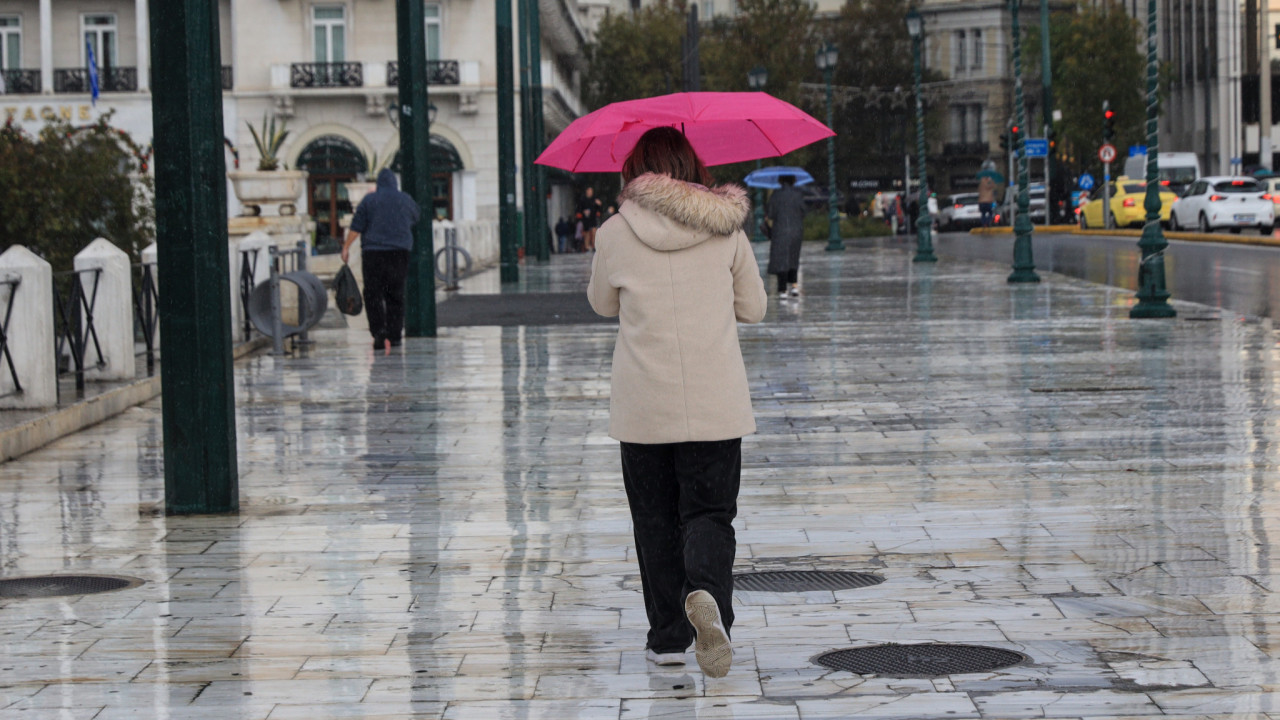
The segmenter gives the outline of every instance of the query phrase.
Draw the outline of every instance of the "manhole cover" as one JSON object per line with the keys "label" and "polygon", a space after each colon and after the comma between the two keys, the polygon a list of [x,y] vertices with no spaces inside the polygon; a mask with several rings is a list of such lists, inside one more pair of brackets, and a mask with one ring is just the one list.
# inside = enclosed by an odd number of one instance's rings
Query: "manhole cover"
{"label": "manhole cover", "polygon": [[991,671],[1019,664],[1028,660],[1024,654],[1004,649],[979,646],[947,644],[916,644],[912,645],[882,645],[833,651],[817,656],[813,661],[820,665],[857,674],[905,678],[935,677]]}
{"label": "manhole cover", "polygon": [[139,586],[143,581],[136,578],[94,575],[51,575],[31,577],[0,579],[0,599],[28,599],[103,593],[127,589]]}
{"label": "manhole cover", "polygon": [[832,591],[862,588],[884,583],[884,578],[873,574],[850,572],[808,571],[769,571],[739,574],[734,577],[734,589],[749,591],[774,592],[795,592]]}

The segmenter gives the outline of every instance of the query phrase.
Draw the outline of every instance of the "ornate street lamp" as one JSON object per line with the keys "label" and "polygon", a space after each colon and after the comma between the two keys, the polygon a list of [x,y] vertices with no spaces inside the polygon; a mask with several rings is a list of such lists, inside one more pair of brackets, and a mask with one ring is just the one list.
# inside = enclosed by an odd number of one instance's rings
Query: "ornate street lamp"
{"label": "ornate street lamp", "polygon": [[[763,242],[767,239],[763,234],[761,229],[764,222],[764,196],[762,188],[755,188],[755,199],[754,206],[755,227],[752,237],[753,242]],[[748,72],[748,85],[754,91],[763,91],[767,83],[768,75],[767,69],[762,66],[757,66]],[[759,158],[756,162],[756,170],[761,169],[762,165]]]}
{"label": "ornate street lamp", "polygon": [[1171,318],[1176,316],[1176,311],[1167,303],[1171,293],[1166,289],[1164,255],[1167,244],[1160,225],[1161,215],[1160,183],[1158,177],[1158,68],[1157,45],[1157,0],[1148,0],[1147,55],[1148,64],[1147,73],[1147,129],[1148,137],[1146,191],[1144,208],[1147,212],[1145,225],[1139,244],[1142,254],[1138,277],[1137,304],[1130,310],[1130,317],[1136,319]]}
{"label": "ornate street lamp", "polygon": [[1016,126],[1025,130],[1017,134],[1015,151],[1017,159],[1017,178],[1018,184],[1016,217],[1014,223],[1015,236],[1013,271],[1007,279],[1009,283],[1040,282],[1039,276],[1035,273],[1032,246],[1032,225],[1029,212],[1029,171],[1025,148],[1026,129],[1024,96],[1022,79],[1021,32],[1019,17],[1020,0],[1009,0],[1011,17],[1015,83]]}
{"label": "ornate street lamp", "polygon": [[[839,215],[837,205],[834,138],[827,137],[829,193],[829,238],[826,251],[841,251],[845,249],[840,234]],[[819,49],[816,56],[817,66],[823,73],[826,89],[827,123],[828,127],[834,127],[833,108],[833,76],[838,57],[838,51],[835,44],[827,43]]]}
{"label": "ornate street lamp", "polygon": [[916,223],[917,228],[917,252],[912,261],[916,262],[938,262],[932,248],[931,217],[928,207],[929,189],[927,182],[927,155],[922,94],[921,90],[922,62],[923,18],[917,9],[913,7],[906,17],[907,28],[912,41],[914,76],[915,110],[917,129],[917,162],[919,169],[920,182],[919,207]]}

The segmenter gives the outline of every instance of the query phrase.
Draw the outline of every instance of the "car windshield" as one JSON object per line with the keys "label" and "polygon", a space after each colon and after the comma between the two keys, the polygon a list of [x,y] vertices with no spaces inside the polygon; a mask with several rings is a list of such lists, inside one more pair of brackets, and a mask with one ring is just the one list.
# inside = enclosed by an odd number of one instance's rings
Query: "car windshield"
{"label": "car windshield", "polygon": [[1223,193],[1236,193],[1240,194],[1251,193],[1257,193],[1262,191],[1261,187],[1255,180],[1232,180],[1219,182],[1214,184],[1214,190]]}
{"label": "car windshield", "polygon": [[1159,177],[1163,184],[1189,184],[1197,180],[1195,167],[1185,166],[1181,167],[1160,168],[1159,173]]}
{"label": "car windshield", "polygon": [[972,206],[978,204],[978,198],[975,194],[974,196],[957,196],[952,198],[952,203],[957,206]]}
{"label": "car windshield", "polygon": [[1132,183],[1123,185],[1124,192],[1128,194],[1137,194],[1142,193],[1145,189],[1145,183]]}

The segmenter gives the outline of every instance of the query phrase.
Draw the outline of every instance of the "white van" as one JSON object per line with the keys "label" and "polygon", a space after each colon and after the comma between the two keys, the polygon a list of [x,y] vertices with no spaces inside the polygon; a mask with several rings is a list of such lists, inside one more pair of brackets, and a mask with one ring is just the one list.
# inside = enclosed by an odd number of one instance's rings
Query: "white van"
{"label": "white van", "polygon": [[[1160,152],[1157,159],[1159,182],[1179,196],[1193,182],[1201,177],[1201,170],[1198,157],[1195,153],[1183,152]],[[1132,178],[1146,178],[1147,155],[1130,156],[1125,162],[1123,175]]]}

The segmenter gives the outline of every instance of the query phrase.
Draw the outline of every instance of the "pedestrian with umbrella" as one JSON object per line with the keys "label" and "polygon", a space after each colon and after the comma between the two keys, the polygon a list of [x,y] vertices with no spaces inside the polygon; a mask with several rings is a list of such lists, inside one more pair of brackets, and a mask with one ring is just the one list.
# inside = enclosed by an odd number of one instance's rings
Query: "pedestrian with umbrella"
{"label": "pedestrian with umbrella", "polygon": [[781,187],[772,194],[766,205],[766,215],[771,224],[769,273],[776,276],[779,299],[799,296],[798,273],[803,237],[803,226],[805,211],[803,195],[795,186],[795,176],[785,175],[779,178]]}
{"label": "pedestrian with umbrella", "polygon": [[994,219],[994,213],[997,201],[997,187],[1005,182],[1005,177],[994,169],[994,163],[988,159],[976,176],[979,182],[978,189],[978,200],[982,226],[987,229],[992,226]]}

